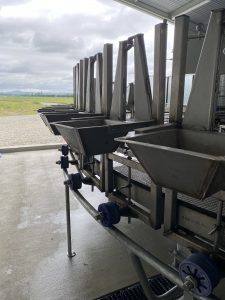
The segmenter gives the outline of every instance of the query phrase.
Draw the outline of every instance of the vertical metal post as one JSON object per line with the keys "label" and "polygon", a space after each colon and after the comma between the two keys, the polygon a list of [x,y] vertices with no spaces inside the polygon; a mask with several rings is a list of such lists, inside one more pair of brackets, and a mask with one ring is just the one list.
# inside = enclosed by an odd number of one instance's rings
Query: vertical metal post
{"label": "vertical metal post", "polygon": [[71,233],[71,229],[70,212],[70,205],[69,188],[69,184],[66,180],[66,182],[64,182],[65,186],[65,192],[66,208],[66,212],[67,230],[67,240],[68,250],[67,254],[70,258],[75,256],[77,254],[72,250]]}
{"label": "vertical metal post", "polygon": [[113,192],[114,185],[113,180],[113,162],[112,160],[108,158],[108,154],[104,154],[105,164],[105,190],[106,194],[109,193]]}
{"label": "vertical metal post", "polygon": [[201,52],[198,63],[192,88],[185,114],[183,125],[182,127],[200,130],[213,130],[215,125],[215,116],[218,94],[218,75],[220,59],[222,54],[222,45],[224,37],[223,28],[224,10],[216,10],[211,12],[211,14],[207,30]]}
{"label": "vertical metal post", "polygon": [[183,15],[175,18],[175,24],[174,45],[173,56],[172,77],[171,94],[170,105],[170,109],[169,120],[171,123],[175,122],[179,125],[182,123],[183,105],[185,77],[186,60],[187,52],[188,33],[189,25],[189,16]]}
{"label": "vertical metal post", "polygon": [[174,191],[169,189],[166,189],[165,191],[165,195],[164,222],[164,232],[166,233],[171,231],[172,230],[173,230],[177,223],[177,192]]}
{"label": "vertical metal post", "polygon": [[134,83],[132,82],[133,83],[129,83],[129,91],[128,98],[127,109],[130,110],[131,116],[131,118],[134,118]]}
{"label": "vertical metal post", "polygon": [[168,96],[169,90],[169,76],[167,76],[166,79],[166,93],[165,98],[165,102],[168,106],[169,94]]}
{"label": "vertical metal post", "polygon": [[102,53],[97,53],[96,56],[96,78],[95,95],[95,113],[102,113]]}
{"label": "vertical metal post", "polygon": [[153,93],[153,117],[157,122],[157,124],[163,124],[164,122],[165,99],[166,77],[166,66],[167,44],[167,23],[165,22],[156,25],[155,27],[154,60],[154,70]]}
{"label": "vertical metal post", "polygon": [[131,252],[130,253],[131,260],[132,262],[134,267],[140,281],[142,287],[144,291],[145,295],[148,300],[157,300],[157,297],[156,297],[151,289],[150,285],[149,285],[147,277],[141,262],[140,258],[136,255]]}
{"label": "vertical metal post", "polygon": [[102,109],[103,113],[106,117],[110,115],[111,106],[112,102],[112,81],[113,61],[113,45],[111,44],[105,44],[103,50],[103,65],[102,84]]}
{"label": "vertical metal post", "polygon": [[83,60],[80,60],[79,69],[79,99],[78,106],[79,110],[83,110],[83,101],[84,103],[83,94]]}
{"label": "vertical metal post", "polygon": [[216,221],[216,227],[214,243],[214,251],[217,251],[220,244],[220,239],[224,237],[220,234],[224,232],[223,231],[221,227],[222,227],[222,222],[223,206],[223,200],[218,200],[217,216]]}
{"label": "vertical metal post", "polygon": [[73,69],[73,98],[74,106],[76,109],[76,66],[74,66]]}
{"label": "vertical metal post", "polygon": [[83,103],[82,110],[84,110],[85,112],[86,108],[86,100],[87,84],[87,79],[88,63],[88,58],[84,58],[83,61]]}
{"label": "vertical metal post", "polygon": [[154,229],[158,229],[161,228],[162,222],[163,224],[164,210],[164,201],[162,195],[162,188],[152,182],[151,183],[150,201],[149,206],[150,204],[151,216],[151,225]]}
{"label": "vertical metal post", "polygon": [[100,162],[100,185],[101,191],[105,191],[105,155],[103,155],[105,154],[101,155]]}
{"label": "vertical metal post", "polygon": [[[165,96],[165,91],[166,69],[166,65],[167,43],[167,23],[165,22],[155,25],[155,37],[154,60],[154,70],[153,93],[153,98],[152,109],[153,117],[157,122],[157,124],[164,124]],[[164,202],[162,196],[162,188],[151,182],[151,199],[150,204],[152,223],[152,227],[156,229],[160,228],[163,222],[164,210]]]}
{"label": "vertical metal post", "polygon": [[[128,180],[127,178],[128,185],[127,183],[128,187],[128,200],[127,198],[128,202],[128,205],[132,204],[131,203],[131,191],[132,183],[131,185],[132,172],[131,167],[128,166]],[[131,222],[131,218],[132,217],[128,216],[128,224],[132,223]],[[133,159],[130,157],[128,157],[128,159]]]}
{"label": "vertical metal post", "polygon": [[113,97],[112,101],[112,105],[110,114],[110,118],[115,120],[119,120],[123,121],[126,120],[126,99],[127,77],[127,55],[128,45],[127,41],[121,41],[123,42],[119,42],[119,46],[117,63],[115,79]]}
{"label": "vertical metal post", "polygon": [[77,63],[76,68],[76,108],[78,108],[79,98],[79,63]]}
{"label": "vertical metal post", "polygon": [[86,108],[87,112],[94,113],[95,108],[95,104],[94,103],[95,98],[94,89],[95,91],[94,84],[94,68],[95,56],[94,58],[93,56],[89,58],[88,63],[87,83],[86,100]]}
{"label": "vertical metal post", "polygon": [[134,103],[135,119],[137,120],[148,121],[152,120],[152,96],[150,83],[149,78],[148,70],[146,53],[145,48],[144,38],[143,34],[138,34],[133,38],[134,50],[134,88]]}

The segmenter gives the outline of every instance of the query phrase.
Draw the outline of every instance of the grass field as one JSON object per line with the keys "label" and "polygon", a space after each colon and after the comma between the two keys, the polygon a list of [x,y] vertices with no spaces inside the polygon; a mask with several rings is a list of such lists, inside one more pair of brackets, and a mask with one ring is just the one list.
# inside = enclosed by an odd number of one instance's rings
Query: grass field
{"label": "grass field", "polygon": [[0,96],[0,116],[8,116],[29,115],[36,114],[38,109],[45,106],[56,104],[72,104],[73,102],[73,98],[71,97],[60,97],[32,96]]}

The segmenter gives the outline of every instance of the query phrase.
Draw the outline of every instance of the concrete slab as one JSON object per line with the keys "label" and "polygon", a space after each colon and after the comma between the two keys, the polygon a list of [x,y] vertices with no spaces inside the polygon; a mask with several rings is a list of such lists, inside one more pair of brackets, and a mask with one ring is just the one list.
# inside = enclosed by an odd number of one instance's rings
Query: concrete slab
{"label": "concrete slab", "polygon": [[[73,247],[77,254],[72,260],[67,258],[65,207],[63,177],[61,170],[55,163],[60,153],[56,150],[44,150],[46,151],[11,153],[3,155],[0,160],[1,171],[0,176],[0,265],[0,300],[62,300],[90,300],[137,281],[137,277],[130,263],[126,249],[91,218],[83,208],[71,197],[71,203],[72,239]],[[144,224],[139,221],[133,221],[129,226],[124,218],[118,227],[128,234],[165,261],[170,261],[169,251],[173,249],[173,243],[155,231],[151,230]],[[103,194],[96,190],[92,194],[90,186],[82,187],[82,192],[96,206],[106,200]],[[147,267],[149,275],[156,273],[151,268]]]}
{"label": "concrete slab", "polygon": [[59,143],[55,144],[42,144],[28,145],[24,145],[12,146],[0,148],[0,155],[4,153],[22,152],[27,151],[36,151],[43,150],[56,149],[60,149],[62,144],[63,143]]}
{"label": "concrete slab", "polygon": [[10,116],[0,117],[0,148],[8,147],[13,146],[27,145],[46,144],[50,144],[63,143],[63,139],[59,136],[54,136],[44,124],[39,115],[17,116]]}

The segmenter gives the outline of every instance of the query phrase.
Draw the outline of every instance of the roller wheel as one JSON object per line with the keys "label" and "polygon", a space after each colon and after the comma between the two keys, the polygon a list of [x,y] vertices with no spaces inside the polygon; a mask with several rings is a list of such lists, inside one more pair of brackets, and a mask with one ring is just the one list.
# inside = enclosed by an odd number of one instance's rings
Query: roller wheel
{"label": "roller wheel", "polygon": [[61,149],[62,155],[67,156],[69,153],[69,148],[67,144],[65,144],[61,146]]}
{"label": "roller wheel", "polygon": [[182,280],[184,283],[186,277],[189,276],[193,277],[197,284],[195,288],[192,291],[197,295],[205,297],[209,296],[218,283],[219,281],[219,273],[218,268],[214,260],[207,255],[202,253],[195,253],[190,256],[180,263],[179,268],[179,273]]}
{"label": "roller wheel", "polygon": [[112,225],[119,223],[121,215],[119,206],[117,204],[112,202],[107,202],[109,203],[103,203],[99,205],[98,210],[102,215],[102,219],[101,221],[104,227],[112,227]]}
{"label": "roller wheel", "polygon": [[68,156],[61,156],[60,162],[61,166],[61,169],[65,169],[64,170],[69,168],[69,161]]}
{"label": "roller wheel", "polygon": [[82,179],[80,173],[75,173],[77,174],[71,174],[70,173],[69,178],[71,185],[72,190],[76,190],[81,189],[82,185]]}

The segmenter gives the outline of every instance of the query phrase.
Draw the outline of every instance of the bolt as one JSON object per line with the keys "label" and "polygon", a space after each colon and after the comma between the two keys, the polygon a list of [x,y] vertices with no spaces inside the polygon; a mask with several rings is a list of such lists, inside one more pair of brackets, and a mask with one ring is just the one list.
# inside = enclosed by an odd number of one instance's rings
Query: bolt
{"label": "bolt", "polygon": [[71,181],[70,180],[66,180],[65,182],[64,180],[64,185],[70,185],[71,183]]}
{"label": "bolt", "polygon": [[190,275],[186,277],[183,285],[183,289],[187,291],[190,291],[197,287],[197,283],[196,279],[192,276],[190,276]]}

